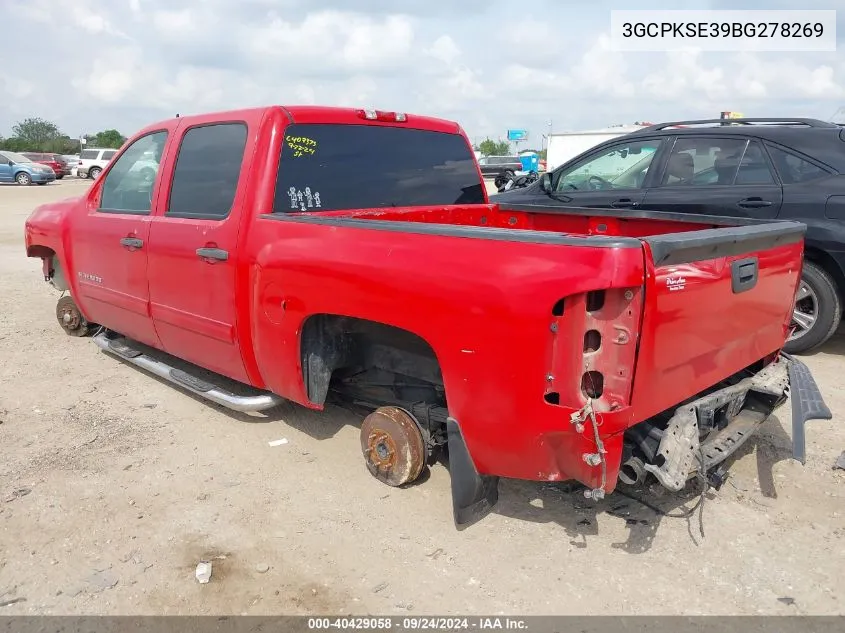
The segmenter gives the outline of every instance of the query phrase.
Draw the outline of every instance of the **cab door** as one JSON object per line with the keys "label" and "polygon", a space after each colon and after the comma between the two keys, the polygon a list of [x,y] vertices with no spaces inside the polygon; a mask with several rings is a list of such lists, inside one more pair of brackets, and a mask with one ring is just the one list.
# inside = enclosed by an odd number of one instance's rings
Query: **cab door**
{"label": "cab door", "polygon": [[[138,341],[156,347],[161,346],[151,318],[147,277],[150,219],[159,180],[157,176],[158,164],[169,137],[175,129],[175,123],[142,134],[131,142],[90,190],[87,198],[88,212],[70,216],[69,241],[73,259],[72,268],[76,273],[77,301],[88,319]],[[143,172],[137,168],[139,164],[155,166],[151,170]],[[150,156],[157,158],[151,164],[146,158]]]}
{"label": "cab door", "polygon": [[247,172],[245,153],[250,125],[257,127],[257,121],[210,121],[188,124],[179,130],[172,167],[168,167],[167,182],[161,193],[157,213],[153,219],[149,241],[149,284],[151,313],[164,350],[173,355],[200,366],[243,382],[249,381],[241,355],[236,326],[236,271],[239,224],[244,210],[245,184],[241,174]]}
{"label": "cab door", "polygon": [[766,219],[772,219],[778,216],[783,201],[782,188],[759,141],[737,136],[691,135],[675,138],[660,179],[647,192],[642,205],[643,210],[668,212]]}

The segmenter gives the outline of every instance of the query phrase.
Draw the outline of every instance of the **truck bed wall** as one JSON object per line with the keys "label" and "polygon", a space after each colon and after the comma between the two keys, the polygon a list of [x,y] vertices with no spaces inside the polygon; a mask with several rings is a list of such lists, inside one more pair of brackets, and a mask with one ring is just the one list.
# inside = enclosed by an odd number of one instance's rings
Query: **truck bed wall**
{"label": "truck bed wall", "polygon": [[745,220],[712,216],[655,214],[650,213],[587,208],[552,209],[525,205],[501,206],[497,204],[480,205],[451,206],[439,208],[398,208],[324,212],[319,214],[292,214],[307,217],[416,223],[476,227],[487,227],[518,230],[560,233],[589,236],[593,235],[641,237],[699,230],[744,224]]}

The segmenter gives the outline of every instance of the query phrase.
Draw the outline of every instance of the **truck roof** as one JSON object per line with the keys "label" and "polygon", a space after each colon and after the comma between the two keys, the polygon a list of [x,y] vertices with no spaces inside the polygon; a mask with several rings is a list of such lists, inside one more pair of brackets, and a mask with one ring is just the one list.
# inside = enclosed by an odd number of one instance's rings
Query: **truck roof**
{"label": "truck roof", "polygon": [[159,121],[146,127],[148,129],[170,123],[178,119],[190,125],[206,123],[217,120],[250,119],[261,116],[269,110],[278,109],[285,113],[292,123],[353,124],[387,125],[448,133],[461,133],[462,129],[457,122],[439,118],[408,113],[401,113],[406,115],[406,121],[398,121],[385,119],[371,120],[364,118],[363,112],[367,110],[382,113],[391,117],[395,112],[362,108],[304,105],[270,105],[259,107],[222,111],[176,117]]}

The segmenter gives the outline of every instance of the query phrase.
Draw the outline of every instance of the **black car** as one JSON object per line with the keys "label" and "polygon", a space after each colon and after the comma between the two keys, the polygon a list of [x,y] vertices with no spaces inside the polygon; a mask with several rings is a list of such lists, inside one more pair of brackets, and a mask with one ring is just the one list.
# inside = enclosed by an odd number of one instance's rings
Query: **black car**
{"label": "black car", "polygon": [[543,176],[533,185],[492,196],[492,202],[563,207],[597,207],[630,209],[632,213],[645,212],[797,220],[807,225],[805,262],[793,316],[794,332],[784,348],[789,353],[807,352],[828,340],[840,323],[845,292],[845,126],[813,119],[765,119],[722,119],[672,122],[647,127],[597,145]]}
{"label": "black car", "polygon": [[495,177],[506,172],[512,172],[508,175],[511,176],[516,172],[522,170],[522,164],[518,156],[486,156],[478,160],[482,175],[487,178]]}

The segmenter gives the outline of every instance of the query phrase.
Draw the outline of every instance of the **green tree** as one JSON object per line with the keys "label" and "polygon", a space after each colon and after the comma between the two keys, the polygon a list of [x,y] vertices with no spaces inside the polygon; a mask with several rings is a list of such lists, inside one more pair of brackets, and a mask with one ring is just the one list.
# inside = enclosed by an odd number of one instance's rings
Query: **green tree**
{"label": "green tree", "polygon": [[24,143],[27,148],[36,151],[46,151],[48,144],[58,139],[62,136],[58,127],[53,123],[37,117],[32,117],[19,122],[12,128],[13,137]]}
{"label": "green tree", "polygon": [[510,152],[510,144],[506,141],[501,140],[499,141],[494,141],[488,138],[487,138],[479,144],[478,148],[483,156],[495,156],[508,155]]}
{"label": "green tree", "polygon": [[34,148],[21,139],[12,137],[3,140],[0,144],[0,150],[4,150],[14,152],[19,152],[33,150]]}
{"label": "green tree", "polygon": [[101,148],[107,148],[118,149],[125,143],[126,139],[117,129],[109,129],[97,133],[93,136],[89,135],[85,137],[89,139],[89,145]]}

